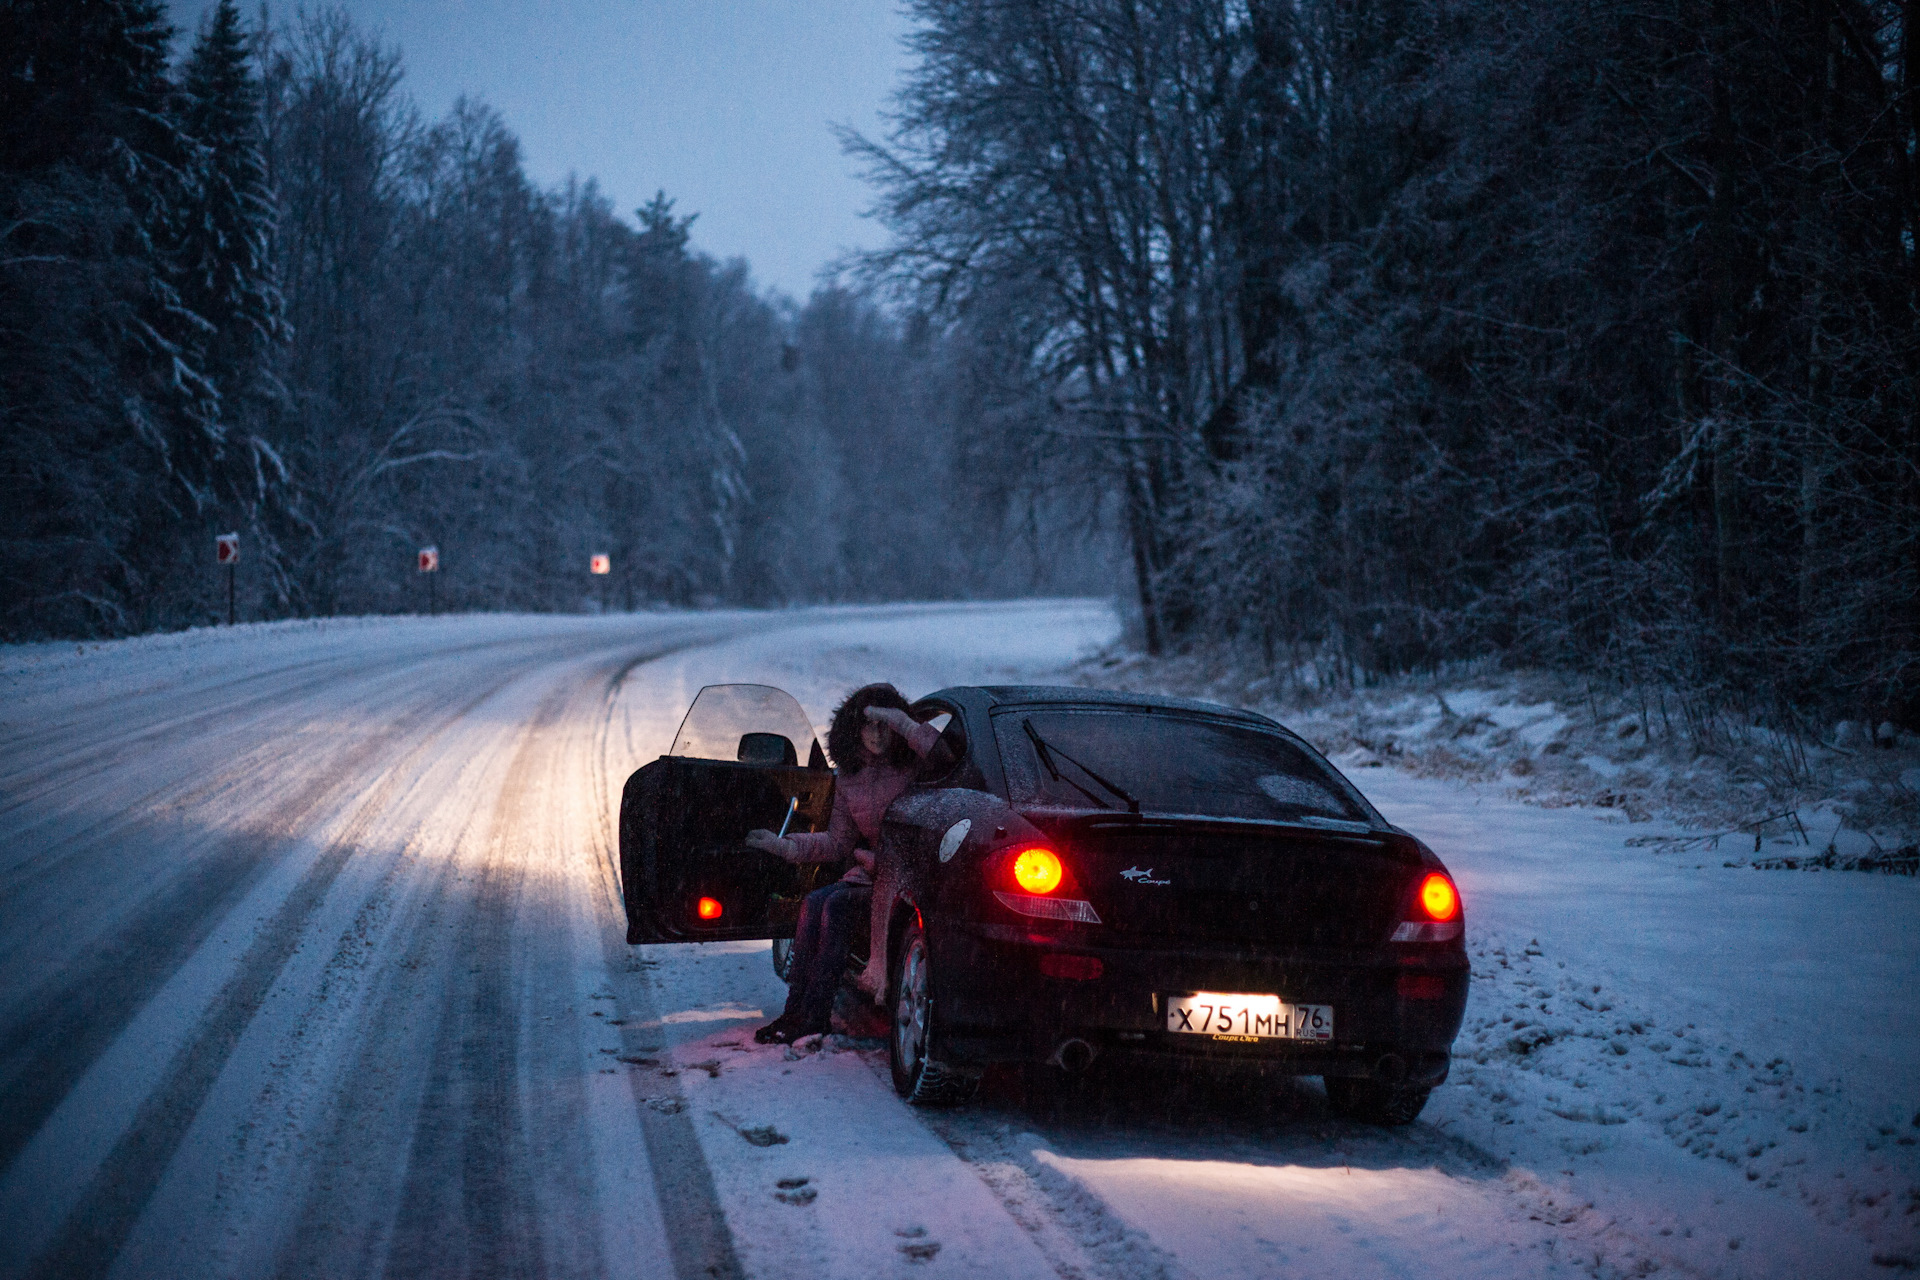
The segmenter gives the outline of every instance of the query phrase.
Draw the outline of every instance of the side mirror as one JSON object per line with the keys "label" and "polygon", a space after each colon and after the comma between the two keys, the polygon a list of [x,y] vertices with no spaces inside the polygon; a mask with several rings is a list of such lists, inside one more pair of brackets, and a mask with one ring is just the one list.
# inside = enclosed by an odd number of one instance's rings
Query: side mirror
{"label": "side mirror", "polygon": [[737,751],[737,761],[757,765],[782,765],[791,767],[797,765],[797,754],[793,743],[785,735],[765,732],[749,732],[741,736]]}

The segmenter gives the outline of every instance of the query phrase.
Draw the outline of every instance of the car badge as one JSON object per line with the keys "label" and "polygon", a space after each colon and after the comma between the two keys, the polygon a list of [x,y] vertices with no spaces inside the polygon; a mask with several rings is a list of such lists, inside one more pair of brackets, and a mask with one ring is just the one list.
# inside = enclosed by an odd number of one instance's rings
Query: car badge
{"label": "car badge", "polygon": [[1129,880],[1136,884],[1163,886],[1170,885],[1171,881],[1167,879],[1154,879],[1152,867],[1143,871],[1136,866],[1119,873],[1121,877]]}

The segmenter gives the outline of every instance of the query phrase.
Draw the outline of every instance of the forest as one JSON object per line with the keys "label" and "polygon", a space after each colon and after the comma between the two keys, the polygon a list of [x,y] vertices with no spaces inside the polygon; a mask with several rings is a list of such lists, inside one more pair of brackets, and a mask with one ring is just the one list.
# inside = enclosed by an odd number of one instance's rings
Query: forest
{"label": "forest", "polygon": [[867,161],[896,243],[866,264],[869,279],[935,315],[1000,317],[990,325],[1055,412],[1032,446],[1076,453],[1116,505],[1149,651],[1200,643],[1238,647],[1281,674],[1347,681],[1479,658],[1568,669],[1791,721],[1843,707],[1920,723],[1920,266],[1915,259],[1920,61],[1909,0],[913,0],[915,66],[898,94],[889,137],[846,140]]}
{"label": "forest", "polygon": [[1149,652],[1209,647],[1335,684],[1489,658],[1684,689],[1791,719],[1846,708],[1920,725],[1920,59],[1908,0],[911,0],[910,62],[879,137],[842,137],[869,175],[889,238],[799,303],[755,286],[749,264],[701,254],[696,217],[664,193],[629,214],[584,179],[551,191],[528,182],[509,123],[473,100],[428,121],[405,95],[400,54],[325,8],[260,27],[226,3],[178,41],[156,0],[5,0],[0,57],[0,637],[15,640],[124,634],[212,622],[224,614],[213,535],[242,534],[241,613],[258,618],[420,610],[419,546],[441,548],[441,607],[570,610],[1099,591],[1121,595]]}
{"label": "forest", "polygon": [[[0,143],[0,597],[0,633],[11,639],[118,635],[226,620],[226,576],[215,564],[215,535],[239,532],[238,613],[247,619],[428,610],[430,585],[415,568],[419,548],[438,547],[437,608],[563,610],[1017,594],[1039,582],[1085,587],[1032,555],[1035,511],[1072,519],[1065,502],[1025,498],[1000,470],[980,464],[978,424],[996,414],[964,329],[904,325],[853,290],[824,286],[801,305],[755,287],[745,261],[717,261],[696,251],[696,218],[664,194],[623,215],[588,178],[553,191],[529,183],[512,130],[485,104],[462,100],[444,120],[426,120],[405,93],[401,53],[327,8],[260,29],[225,2],[201,32],[174,34],[155,0],[5,0]],[[604,579],[588,574],[595,554],[611,559]]]}

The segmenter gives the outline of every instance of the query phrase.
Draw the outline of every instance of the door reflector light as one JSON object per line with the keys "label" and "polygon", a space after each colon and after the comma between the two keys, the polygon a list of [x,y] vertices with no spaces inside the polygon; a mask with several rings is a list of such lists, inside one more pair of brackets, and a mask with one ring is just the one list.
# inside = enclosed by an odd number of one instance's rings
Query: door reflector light
{"label": "door reflector light", "polygon": [[1058,856],[1043,848],[1030,848],[1019,853],[1014,860],[1013,875],[1020,888],[1032,894],[1048,894],[1058,888],[1063,878],[1063,868]]}
{"label": "door reflector light", "polygon": [[719,900],[711,897],[700,897],[696,905],[696,914],[700,920],[717,920],[723,915],[723,907]]}
{"label": "door reflector light", "polygon": [[1459,909],[1459,899],[1454,886],[1445,875],[1436,872],[1427,875],[1420,886],[1419,895],[1420,904],[1432,920],[1444,922],[1453,919]]}

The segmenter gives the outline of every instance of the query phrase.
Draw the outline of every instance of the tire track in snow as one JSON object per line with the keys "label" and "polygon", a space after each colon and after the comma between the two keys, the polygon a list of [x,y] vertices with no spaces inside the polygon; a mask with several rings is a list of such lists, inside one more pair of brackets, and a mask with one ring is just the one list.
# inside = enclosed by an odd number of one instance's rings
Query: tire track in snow
{"label": "tire track in snow", "polygon": [[[369,658],[365,651],[331,655],[188,689],[160,689],[150,695],[118,698],[82,717],[10,733],[0,754],[0,817],[49,791],[65,789],[135,759],[140,748],[202,736],[228,725],[254,730],[261,720],[303,710],[312,696],[373,675],[397,683],[420,684],[417,673],[425,667],[478,654],[509,662],[524,654],[545,660],[608,647],[604,636],[493,639]],[[264,683],[270,687],[236,700],[226,700],[231,692]],[[64,740],[77,744],[61,752],[57,744]],[[144,711],[147,718],[128,723]],[[563,643],[556,656],[556,639]]]}
{"label": "tire track in snow", "polygon": [[[50,792],[67,789],[137,759],[142,749],[207,735],[228,724],[252,729],[264,716],[302,707],[307,698],[358,677],[392,672],[391,663],[371,663],[359,654],[344,656],[246,677],[205,689],[178,692],[148,709],[158,716],[129,724],[129,717],[140,714],[137,699],[126,699],[101,715],[12,737],[0,765],[0,818]],[[220,697],[228,688],[278,680],[274,687],[242,699],[181,711],[178,703]],[[63,740],[77,744],[63,752],[53,745]],[[308,673],[304,679],[286,682],[292,672]],[[8,770],[6,765],[18,759],[28,761]]]}
{"label": "tire track in snow", "polygon": [[[630,1070],[625,1075],[645,1145],[657,1204],[668,1229],[668,1239],[676,1280],[742,1280],[745,1272],[728,1229],[719,1193],[678,1079]],[[596,906],[603,963],[616,999],[615,1009],[624,1024],[621,1058],[644,1058],[662,1051],[661,1018],[650,978],[626,939],[626,916],[618,866],[617,808],[630,762],[612,758],[612,726],[622,686],[642,662],[627,662],[607,680],[592,720],[590,776],[593,782]]]}
{"label": "tire track in snow", "polygon": [[[634,1071],[628,1074],[630,1090],[647,1148],[656,1198],[667,1226],[676,1280],[738,1280],[746,1275],[727,1225],[719,1193],[679,1081]],[[609,970],[628,979],[615,984],[622,994],[619,1006],[623,1017],[636,1025],[660,1025],[660,1013],[643,970],[627,964],[623,918],[620,929],[604,931]],[[657,1034],[630,1030],[623,1046],[628,1057],[660,1052],[661,1045],[651,1042]]]}
{"label": "tire track in snow", "polygon": [[[472,868],[455,857],[440,856],[424,871],[403,854],[364,906],[363,913],[390,907],[397,914],[382,939],[395,954],[386,963],[373,966],[367,985],[378,993],[350,1015],[342,1033],[350,1042],[331,1055],[322,1046],[319,1057],[337,1062],[337,1078],[314,1140],[302,1144],[313,1169],[304,1188],[282,1191],[278,1199],[296,1212],[278,1253],[273,1273],[282,1276],[377,1276],[386,1272],[410,1170],[418,1163],[423,1121],[455,1078],[434,1071],[437,1054],[460,1002],[458,976],[473,967],[462,954],[474,908],[461,886],[471,880]],[[493,774],[492,758],[508,748],[489,745],[471,754],[468,765],[483,777]],[[452,850],[467,847],[475,838],[476,817],[469,815],[447,842]],[[460,803],[464,789],[457,786],[437,803]],[[442,1261],[431,1269],[439,1274],[457,1270]]]}
{"label": "tire track in snow", "polygon": [[[364,768],[431,718],[432,707],[421,707],[356,745],[335,768],[310,779],[253,824],[254,829],[220,841],[187,874],[148,899],[79,965],[69,965],[55,981],[31,993],[21,1003],[32,1012],[0,1032],[0,1078],[9,1092],[9,1106],[0,1112],[0,1166],[11,1162],[87,1069],[239,903],[297,843],[288,834],[364,783]],[[303,893],[320,875],[322,892],[352,846],[344,837],[318,862],[299,892]],[[491,689],[442,721],[408,753],[416,756],[465,713],[492,694]],[[291,922],[276,914],[271,930],[286,928]]]}
{"label": "tire track in snow", "polygon": [[[741,1280],[746,1274],[729,1231],[717,1186],[678,1079],[630,1069],[625,1075],[647,1154],[655,1198],[665,1224],[676,1280]],[[626,919],[618,868],[617,807],[630,762],[612,758],[612,728],[622,685],[642,663],[636,660],[618,669],[605,684],[593,717],[589,744],[595,820],[593,826],[595,903],[602,958],[620,1020],[626,1024],[621,1035],[621,1058],[642,1059],[662,1052],[661,1017],[650,977],[625,939]]]}
{"label": "tire track in snow", "polygon": [[[250,818],[246,832],[214,840],[182,876],[169,877],[56,977],[14,994],[0,1029],[0,1086],[8,1093],[8,1106],[0,1110],[0,1167],[10,1164],[91,1064],[297,842],[299,832],[353,790],[364,786],[372,762],[428,725],[433,725],[393,769],[419,756],[459,721],[523,672],[516,650],[533,647],[531,640],[462,645],[446,652],[489,651],[508,661],[504,671],[494,671],[481,691],[448,716],[436,690],[411,679],[411,661],[396,671],[383,664],[360,662],[359,671],[381,675],[381,687],[396,683],[415,688],[414,705],[400,709],[397,717],[329,760],[287,798]],[[59,868],[64,876],[125,875],[125,852],[132,830],[151,831],[150,843],[164,849],[171,834],[165,825],[137,817],[124,825],[113,821],[90,833],[77,865]],[[226,777],[197,787],[201,793],[236,785],[281,761],[245,761]],[[647,662],[727,632],[678,628],[686,637],[628,662]],[[608,647],[607,637],[578,637],[550,657],[565,658]],[[298,709],[298,699],[343,677],[331,672],[305,686],[281,692]],[[22,887],[9,883],[10,897]]]}
{"label": "tire track in snow", "polygon": [[[280,1276],[479,1275],[604,1275],[636,1260],[606,1256],[596,1230],[552,1230],[546,1223],[579,1223],[588,1215],[633,1217],[635,1206],[604,1201],[612,1187],[596,1184],[581,1039],[592,1027],[570,1013],[578,958],[555,944],[571,926],[541,914],[553,905],[528,890],[531,850],[546,847],[601,868],[612,863],[602,845],[612,824],[596,807],[607,792],[603,751],[612,690],[635,667],[726,636],[716,634],[629,656],[599,674],[548,695],[509,747],[504,779],[484,823],[476,821],[453,842],[485,847],[478,866],[448,860],[418,893],[423,905],[404,927],[405,951],[382,975],[383,995],[363,1017],[360,1040],[325,1134],[312,1148],[319,1166],[276,1267]],[[642,1106],[643,1159],[671,1183],[697,1182],[707,1172],[696,1144],[662,1142],[646,1121],[670,1118]],[[666,1210],[674,1250],[724,1228],[707,1178],[708,1196]],[[617,892],[591,904],[609,973],[626,968]],[[587,831],[568,831],[560,798],[581,788],[583,772],[589,781]],[[375,1132],[364,1128],[369,1115],[389,1117]],[[701,1268],[684,1274],[706,1277],[738,1274]]]}
{"label": "tire track in snow", "polygon": [[[653,1176],[653,1193],[660,1208],[677,1280],[741,1280],[745,1275],[707,1159],[678,1079],[628,1070],[628,1083]],[[622,1058],[658,1055],[664,1044],[652,983],[626,939],[626,901],[621,891],[612,783],[627,781],[623,771],[611,768],[611,717],[622,681],[635,669],[629,666],[609,682],[595,729],[594,772],[597,779],[597,895],[601,949],[625,1028],[619,1041]]]}
{"label": "tire track in snow", "polygon": [[486,858],[459,927],[451,981],[447,984],[422,1112],[415,1120],[415,1138],[402,1191],[387,1269],[406,1275],[449,1273],[526,1277],[543,1274],[541,1228],[524,1172],[530,1163],[520,1091],[521,1010],[512,993],[513,929],[525,880],[530,781],[547,732],[559,722],[572,693],[564,687],[548,695],[531,722],[523,726],[503,785],[494,802]]}
{"label": "tire track in snow", "polygon": [[[161,985],[280,861],[274,850],[294,845],[337,793],[373,774],[368,752],[389,748],[444,713],[445,698],[391,680],[370,682],[331,710],[329,728],[348,715],[374,727],[349,734],[313,730],[319,711],[298,704],[227,735],[238,740],[179,744],[138,774],[139,789],[101,785],[68,800],[66,807],[20,823],[0,822],[7,844],[25,853],[17,865],[0,876],[0,1084],[9,1079],[8,1055],[16,1044],[68,1039],[41,1026],[16,1035],[15,1024],[99,1005],[84,1015],[91,1033],[117,1033],[128,1015],[113,1013],[120,999],[95,999],[134,984],[133,1008]],[[0,1162],[13,1150],[0,1145]]]}
{"label": "tire track in snow", "polygon": [[[300,751],[299,766],[311,772],[340,772],[344,767],[314,759],[313,739],[329,744],[346,705],[314,696],[339,691],[342,680],[354,680],[352,710],[370,717],[393,716],[412,703],[434,710],[444,693],[421,678],[420,666],[450,655],[479,653],[493,666],[520,667],[531,642],[517,638],[485,645],[466,645],[393,664],[364,661],[345,673],[331,670],[316,681],[284,688],[278,697],[264,697],[246,705],[259,713],[232,719],[225,710],[208,711],[220,724],[196,737],[183,737],[177,726],[165,732],[166,750],[137,757],[144,788],[139,796],[89,794],[72,774],[56,768],[56,782],[32,797],[10,782],[0,786],[0,797],[46,801],[56,792],[68,795],[65,809],[41,804],[42,814],[12,822],[20,838],[9,843],[25,857],[10,864],[11,851],[0,853],[0,901],[21,902],[40,881],[86,878],[93,870],[120,864],[114,835],[132,830],[156,808],[180,814],[202,809],[217,813],[259,803],[256,796],[241,794],[242,784],[289,773],[289,743]],[[565,643],[535,652],[544,660],[567,659],[610,647],[605,637],[560,637]],[[56,836],[46,830],[70,819],[72,809],[90,806],[113,815]],[[122,734],[115,744],[154,736],[133,709],[119,716]],[[124,770],[104,766],[94,774],[109,778]],[[0,807],[0,822],[20,806]]]}
{"label": "tire track in snow", "polygon": [[[34,1278],[103,1274],[133,1226],[240,1037],[302,939],[304,927],[357,847],[357,836],[383,810],[405,772],[405,761],[422,756],[442,734],[510,682],[509,675],[444,718],[381,777],[358,805],[346,828],[320,855],[259,932],[238,966],[201,1018],[196,1033],[176,1053],[163,1083],[147,1098],[55,1238],[28,1271]],[[222,913],[203,909],[188,918],[199,927],[194,946],[167,955],[173,966],[127,964],[117,972],[99,964],[66,988],[69,999],[84,999],[86,979],[107,983],[108,1013],[121,1019],[109,1029],[85,1025],[47,1047],[48,1064],[28,1076],[50,1081],[40,1093],[59,1092],[34,1123],[42,1122],[97,1056],[205,937]],[[356,772],[313,783],[281,814],[289,821],[318,810],[327,799],[364,782]],[[363,766],[416,725],[405,720],[381,733],[354,754]],[[247,883],[265,874],[268,857],[260,857]],[[3,1152],[9,1163],[18,1149]]]}

